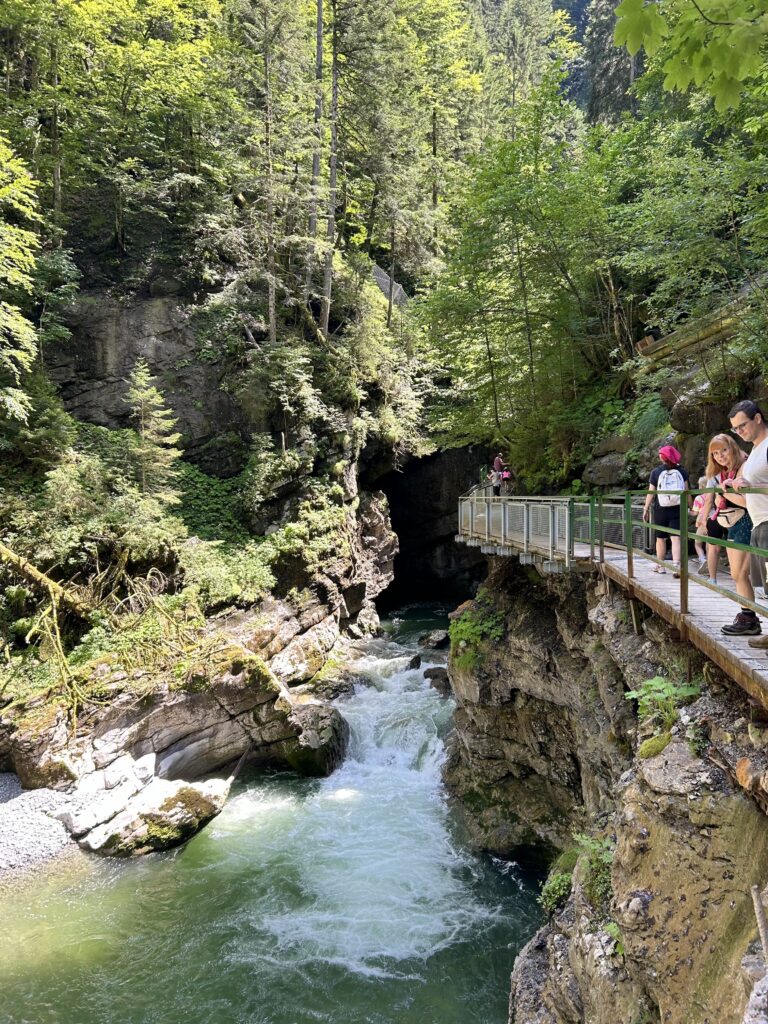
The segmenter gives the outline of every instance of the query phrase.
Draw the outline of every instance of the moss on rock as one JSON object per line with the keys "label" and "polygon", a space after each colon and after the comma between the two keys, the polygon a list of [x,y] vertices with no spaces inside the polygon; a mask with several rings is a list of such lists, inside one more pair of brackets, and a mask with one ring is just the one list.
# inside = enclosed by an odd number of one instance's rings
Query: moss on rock
{"label": "moss on rock", "polygon": [[649,759],[658,755],[667,747],[671,740],[671,732],[663,732],[643,741],[638,750],[638,757],[641,759]]}

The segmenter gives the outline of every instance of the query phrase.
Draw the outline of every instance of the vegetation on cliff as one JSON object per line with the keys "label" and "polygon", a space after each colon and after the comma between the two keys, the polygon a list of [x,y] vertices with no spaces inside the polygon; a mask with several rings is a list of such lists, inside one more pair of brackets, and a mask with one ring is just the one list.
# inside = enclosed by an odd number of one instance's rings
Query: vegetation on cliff
{"label": "vegetation on cliff", "polygon": [[[42,652],[38,619],[52,606],[46,593],[18,576],[19,558],[98,609],[124,607],[134,582],[194,603],[199,613],[316,585],[326,561],[348,556],[360,463],[391,467],[437,444],[490,440],[505,445],[526,487],[562,485],[580,468],[596,438],[617,431],[648,439],[666,423],[656,381],[637,366],[637,341],[650,330],[667,330],[752,286],[733,347],[742,378],[763,368],[765,305],[759,270],[766,255],[764,53],[761,29],[730,63],[725,50],[741,30],[694,21],[671,0],[654,10],[627,0],[620,8],[616,44],[611,0],[574,1],[554,11],[549,0],[390,0],[374,6],[341,0],[212,0],[103,3],[15,0],[7,9],[0,108],[0,449],[0,522],[16,568],[4,561],[0,621],[6,660]],[[122,430],[78,422],[65,409],[49,377],[50,353],[64,351],[78,311],[105,300],[121,303],[173,297],[195,344],[182,364],[214,365],[239,417],[215,440],[230,456],[223,481],[178,458],[186,441],[148,347],[125,384]],[[65,659],[86,627],[66,619],[60,641]],[[710,374],[733,387],[733,367],[725,353]],[[752,24],[752,3],[742,0],[741,22]]]}

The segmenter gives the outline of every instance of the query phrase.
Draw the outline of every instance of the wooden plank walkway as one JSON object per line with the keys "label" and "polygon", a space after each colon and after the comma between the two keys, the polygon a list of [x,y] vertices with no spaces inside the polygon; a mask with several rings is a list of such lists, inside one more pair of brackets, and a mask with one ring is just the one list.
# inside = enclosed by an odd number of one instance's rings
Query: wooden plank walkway
{"label": "wooden plank walkway", "polygon": [[[721,626],[732,621],[739,609],[739,603],[702,585],[697,574],[698,563],[689,561],[688,614],[680,612],[680,580],[674,577],[670,568],[663,574],[652,572],[654,562],[644,556],[637,547],[633,548],[633,579],[628,578],[626,549],[614,545],[623,532],[622,522],[616,518],[606,524],[606,543],[602,563],[598,543],[592,548],[581,540],[572,541],[570,566],[566,565],[565,551],[569,543],[569,534],[563,528],[564,517],[569,514],[562,503],[552,513],[547,503],[558,499],[530,498],[486,499],[460,504],[458,540],[481,547],[486,553],[502,556],[516,556],[538,562],[545,572],[570,571],[593,572],[600,569],[629,595],[646,605],[680,632],[681,636],[699,649],[764,707],[768,709],[768,651],[748,647],[748,637],[731,637],[721,633]],[[730,575],[723,573],[719,582],[725,589],[733,590]],[[768,635],[768,606],[760,619],[764,633]],[[513,505],[528,504],[527,510],[513,517]],[[550,537],[557,539],[550,545]]]}
{"label": "wooden plank walkway", "polygon": [[[604,566],[605,574],[630,595],[649,607],[666,621],[680,630],[682,638],[692,643],[764,706],[768,708],[768,652],[749,648],[747,637],[728,637],[720,631],[722,625],[733,620],[739,608],[738,603],[711,591],[695,581],[696,563],[691,563],[688,593],[689,614],[680,614],[680,584],[669,569],[665,575],[652,572],[654,563],[635,552],[633,558],[633,580],[628,579],[626,552],[606,548]],[[761,620],[764,632],[768,634],[768,616]]]}

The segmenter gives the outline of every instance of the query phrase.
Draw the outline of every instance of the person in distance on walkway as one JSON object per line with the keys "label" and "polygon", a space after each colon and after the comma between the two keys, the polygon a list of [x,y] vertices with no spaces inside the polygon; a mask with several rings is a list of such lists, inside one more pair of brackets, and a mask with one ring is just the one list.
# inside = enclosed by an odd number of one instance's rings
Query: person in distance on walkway
{"label": "person in distance on walkway", "polygon": [[[685,491],[688,485],[688,472],[680,465],[681,459],[680,453],[671,445],[664,445],[659,450],[660,465],[652,470],[649,480],[649,488],[643,512],[643,521],[649,521],[652,508],[652,522],[656,525],[680,531],[681,494],[658,493],[658,492]],[[674,575],[679,575],[681,541],[679,535],[671,535],[663,531],[655,531],[656,556],[661,563],[665,559],[667,538],[671,539]],[[654,564],[652,571],[658,573],[666,573],[663,564]]]}
{"label": "person in distance on walkway", "polygon": [[[732,432],[743,441],[752,444],[752,449],[739,474],[735,478],[723,481],[724,492],[729,492],[729,500],[737,502],[740,496],[752,521],[752,527],[749,544],[762,548],[768,548],[768,429],[763,412],[757,404],[749,399],[735,403],[729,414]],[[761,633],[760,621],[754,611],[742,607],[732,623],[722,626],[722,632],[728,635],[743,635],[756,636]],[[740,595],[754,601],[753,585],[765,587],[766,573],[765,561],[762,557],[750,555],[750,577],[744,576],[744,588],[738,591]],[[737,492],[744,488],[763,488],[765,493],[749,493],[742,496]],[[750,641],[751,646],[768,647],[767,637]]]}

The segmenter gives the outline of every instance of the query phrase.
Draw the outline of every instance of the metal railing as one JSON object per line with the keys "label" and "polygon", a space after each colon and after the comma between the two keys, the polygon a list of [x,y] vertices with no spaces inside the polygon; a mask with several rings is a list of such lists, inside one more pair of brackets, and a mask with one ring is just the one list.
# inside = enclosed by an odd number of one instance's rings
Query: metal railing
{"label": "metal railing", "polygon": [[[767,616],[768,606],[688,572],[688,541],[697,541],[724,549],[744,551],[768,562],[768,550],[694,532],[690,527],[687,514],[681,514],[680,529],[644,522],[643,510],[648,493],[646,489],[596,496],[494,496],[490,485],[480,485],[459,499],[459,532],[456,538],[490,554],[519,555],[522,562],[541,561],[545,571],[554,572],[569,568],[576,558],[604,562],[606,548],[623,550],[626,554],[628,579],[634,579],[634,558],[643,558],[664,566],[652,551],[653,533],[680,537],[682,556],[679,571],[680,586],[679,609],[681,614],[687,614],[690,581]],[[700,494],[720,494],[714,489],[684,491],[658,491],[654,493],[680,495],[682,513],[687,510],[688,499]],[[745,489],[738,494],[766,493],[757,489]]]}

